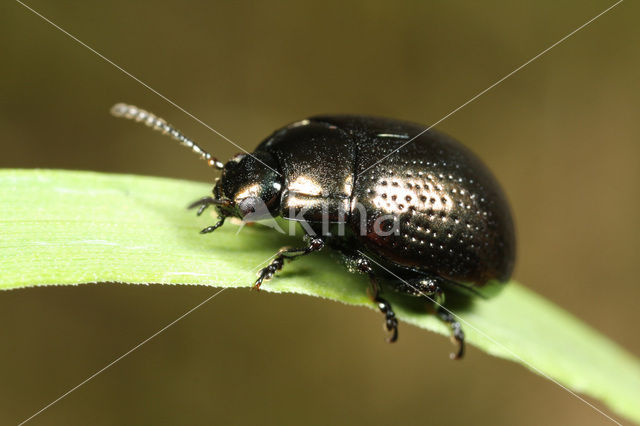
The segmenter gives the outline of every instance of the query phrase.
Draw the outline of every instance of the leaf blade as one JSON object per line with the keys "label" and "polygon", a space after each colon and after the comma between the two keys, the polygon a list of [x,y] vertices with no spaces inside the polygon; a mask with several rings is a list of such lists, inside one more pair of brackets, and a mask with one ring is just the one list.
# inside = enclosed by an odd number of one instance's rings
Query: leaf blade
{"label": "leaf blade", "polygon": [[[210,185],[177,180],[136,176],[48,170],[0,170],[0,271],[0,289],[108,281],[134,283],[195,284],[229,287],[249,287],[255,278],[255,270],[283,245],[299,244],[299,240],[255,227],[246,227],[237,235],[238,225],[226,225],[210,236],[202,236],[197,231],[215,221],[209,213],[198,219],[184,208],[189,202],[210,192]],[[540,374],[546,375],[566,387],[602,400],[616,412],[640,422],[640,365],[635,357],[556,306],[513,281],[499,296],[489,300],[475,300],[471,306],[459,312],[468,342],[495,356],[515,361]],[[366,280],[339,267],[331,256],[325,253],[292,263],[275,279],[263,285],[265,291],[298,293],[327,298],[352,305],[372,307],[366,295]],[[419,327],[448,335],[448,329],[432,316],[396,295],[390,295],[399,319]]]}

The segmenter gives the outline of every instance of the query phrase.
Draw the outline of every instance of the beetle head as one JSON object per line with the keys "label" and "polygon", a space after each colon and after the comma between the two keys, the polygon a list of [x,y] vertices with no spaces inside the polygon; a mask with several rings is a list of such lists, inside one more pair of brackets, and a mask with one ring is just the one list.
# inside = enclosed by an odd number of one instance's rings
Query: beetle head
{"label": "beetle head", "polygon": [[282,185],[282,177],[277,171],[277,165],[275,159],[268,153],[259,152],[252,154],[238,154],[225,164],[221,177],[216,183],[213,191],[215,198],[228,201],[227,205],[218,206],[220,214],[226,216],[233,216],[241,218],[246,221],[254,221],[274,216],[278,212],[280,205],[280,196]]}

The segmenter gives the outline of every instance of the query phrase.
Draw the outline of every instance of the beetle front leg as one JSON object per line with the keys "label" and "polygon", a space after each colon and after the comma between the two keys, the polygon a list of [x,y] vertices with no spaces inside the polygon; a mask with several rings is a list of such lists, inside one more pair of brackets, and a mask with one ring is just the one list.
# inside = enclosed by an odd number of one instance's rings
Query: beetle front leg
{"label": "beetle front leg", "polygon": [[190,204],[187,208],[190,209],[197,207],[199,207],[197,212],[197,216],[200,216],[205,210],[207,208],[211,205],[215,204],[216,200],[212,197],[207,196],[209,197],[204,197]]}
{"label": "beetle front leg", "polygon": [[295,258],[302,256],[321,250],[324,246],[324,241],[320,238],[311,237],[308,246],[303,248],[284,248],[280,249],[277,255],[269,265],[258,272],[258,278],[255,282],[253,288],[258,291],[263,282],[263,281],[271,279],[275,273],[283,267],[285,259],[293,260]]}
{"label": "beetle front leg", "polygon": [[210,233],[214,231],[223,225],[226,218],[225,216],[221,217],[220,217],[218,221],[215,225],[209,226],[201,230],[200,233],[203,234]]}
{"label": "beetle front leg", "polygon": [[[199,216],[211,205],[225,205],[227,202],[215,199],[212,197],[204,197],[192,203],[186,208],[190,209],[198,207],[197,216]],[[222,215],[216,224],[205,228],[200,231],[201,234],[211,233],[223,225],[227,216]]]}
{"label": "beetle front leg", "polygon": [[187,208],[190,209],[197,207],[199,207],[197,211],[197,216],[200,216],[209,206],[214,205],[219,206],[228,207],[233,204],[231,200],[225,199],[221,200],[208,196],[207,197],[203,197],[190,204]]}
{"label": "beetle front leg", "polygon": [[398,322],[394,312],[389,302],[385,299],[379,296],[381,290],[374,273],[374,271],[367,259],[360,258],[357,262],[357,266],[360,271],[367,274],[370,280],[370,291],[368,292],[370,297],[376,304],[381,313],[385,314],[385,326],[387,331],[391,333],[387,341],[391,343],[395,342],[398,337]]}

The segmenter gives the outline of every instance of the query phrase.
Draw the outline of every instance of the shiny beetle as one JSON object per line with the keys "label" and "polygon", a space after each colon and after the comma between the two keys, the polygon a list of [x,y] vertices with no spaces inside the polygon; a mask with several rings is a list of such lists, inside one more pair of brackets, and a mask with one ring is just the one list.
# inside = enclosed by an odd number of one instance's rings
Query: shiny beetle
{"label": "shiny beetle", "polygon": [[490,295],[511,277],[515,256],[514,227],[508,204],[499,185],[488,169],[473,153],[453,139],[434,130],[425,131],[423,126],[391,119],[364,116],[332,115],[317,116],[294,123],[274,132],[250,154],[240,154],[223,164],[161,119],[133,106],[118,103],[112,109],[113,115],[140,121],[172,137],[198,154],[212,167],[223,171],[213,189],[213,197],[205,197],[192,204],[200,214],[210,205],[216,206],[219,221],[200,232],[209,233],[222,226],[226,218],[234,216],[251,222],[269,216],[299,221],[305,231],[306,246],[294,249],[283,248],[269,265],[258,273],[255,289],[283,267],[285,260],[309,254],[328,246],[343,254],[349,265],[369,276],[371,297],[385,317],[385,325],[390,334],[389,342],[397,340],[397,320],[390,304],[382,296],[376,277],[385,272],[393,276],[388,285],[401,293],[428,298],[435,303],[437,315],[451,327],[458,349],[451,357],[460,358],[464,352],[464,334],[451,312],[442,306],[444,291],[452,290],[485,297]]}

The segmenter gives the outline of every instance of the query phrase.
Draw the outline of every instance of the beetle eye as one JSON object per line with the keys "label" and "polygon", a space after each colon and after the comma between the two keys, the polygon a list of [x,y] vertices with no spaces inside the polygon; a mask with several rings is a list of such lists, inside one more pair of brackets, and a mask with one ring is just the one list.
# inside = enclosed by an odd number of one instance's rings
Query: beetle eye
{"label": "beetle eye", "polygon": [[269,210],[263,200],[258,197],[248,197],[238,201],[238,208],[242,216],[243,220],[248,221],[255,221],[270,217],[271,217]]}

